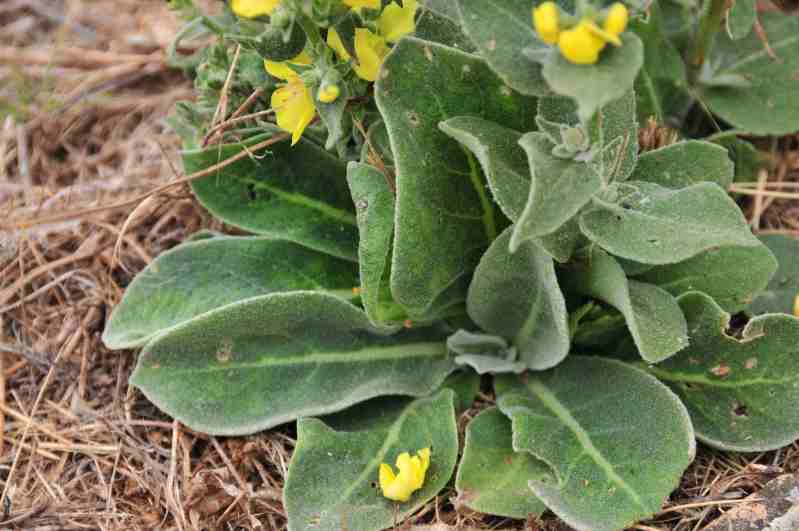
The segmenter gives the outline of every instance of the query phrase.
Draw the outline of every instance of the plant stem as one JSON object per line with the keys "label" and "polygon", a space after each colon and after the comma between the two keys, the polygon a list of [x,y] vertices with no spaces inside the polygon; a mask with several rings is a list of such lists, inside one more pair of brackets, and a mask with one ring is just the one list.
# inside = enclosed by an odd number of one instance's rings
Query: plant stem
{"label": "plant stem", "polygon": [[712,50],[715,41],[716,35],[721,28],[724,17],[727,10],[727,0],[706,0],[701,15],[698,32],[690,58],[690,62],[693,69],[692,77],[695,79],[700,69]]}

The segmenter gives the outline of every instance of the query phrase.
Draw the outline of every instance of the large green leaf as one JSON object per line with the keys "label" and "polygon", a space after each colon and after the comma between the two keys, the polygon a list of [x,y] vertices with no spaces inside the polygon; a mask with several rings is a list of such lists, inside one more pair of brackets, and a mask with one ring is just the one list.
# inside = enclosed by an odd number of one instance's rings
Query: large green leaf
{"label": "large green leaf", "polygon": [[[440,123],[441,130],[460,142],[476,156],[481,165],[494,199],[502,211],[510,220],[515,222],[521,217],[530,194],[530,184],[531,174],[527,156],[518,142],[522,135],[516,131],[509,129],[493,122],[470,116],[460,116]],[[565,224],[554,232],[532,240],[559,262],[568,262],[581,234],[575,220]]]}
{"label": "large green leaf", "polygon": [[[388,130],[397,170],[397,204],[395,238],[391,283],[394,298],[406,307],[411,314],[423,314],[438,295],[470,271],[479,253],[497,234],[497,212],[488,194],[478,165],[471,154],[439,129],[439,123],[455,116],[472,115],[503,124],[510,128],[523,129],[532,122],[535,111],[534,100],[509,90],[481,59],[447,47],[409,37],[402,40],[384,61],[380,78],[376,84],[376,100]],[[475,97],[475,87],[480,87],[482,97]]]}
{"label": "large green leaf", "polygon": [[667,188],[682,188],[702,182],[714,182],[726,190],[733,182],[734,166],[728,155],[727,150],[719,145],[708,142],[693,140],[688,140],[663,147],[659,149],[643,153],[639,158],[631,179],[635,181],[642,181],[654,183]]}
{"label": "large green leaf", "polygon": [[764,451],[778,448],[799,439],[799,409],[795,406],[799,398],[799,319],[785,315],[765,315],[751,319],[737,338],[727,334],[731,317],[703,293],[688,293],[679,299],[689,323],[691,346],[663,364],[649,368],[650,372],[668,384],[680,397],[688,408],[699,439],[716,448],[739,451]]}
{"label": "large green leaf", "polygon": [[[713,70],[712,78],[721,79],[725,76],[738,76],[745,81],[745,86],[707,86],[701,92],[701,97],[712,112],[739,128],[753,134],[788,134],[799,130],[799,105],[795,102],[799,82],[796,73],[799,68],[799,17],[774,12],[760,14],[760,19],[770,46],[766,47],[756,32],[750,32],[746,39],[734,40],[720,32],[713,53],[708,61]],[[770,57],[769,50],[774,52],[778,58]]]}
{"label": "large green leaf", "polygon": [[634,18],[629,26],[644,42],[644,62],[635,82],[636,106],[639,119],[644,123],[652,117],[660,123],[665,123],[666,118],[675,113],[681,103],[687,103],[687,78],[685,64],[676,46],[666,35],[663,26],[661,2],[651,2],[648,9],[649,15],[647,22],[640,18]]}
{"label": "large green leaf", "polygon": [[675,296],[691,291],[700,291],[710,296],[727,312],[734,313],[741,311],[765,288],[777,269],[777,261],[765,245],[747,247],[735,247],[727,246],[709,250],[680,263],[657,266],[636,277],[640,281],[658,285]]}
{"label": "large green leaf", "polygon": [[523,94],[534,95],[542,95],[551,93],[542,75],[542,69],[540,64],[531,60],[522,51],[526,49],[545,51],[546,45],[537,39],[532,27],[531,13],[532,3],[526,0],[457,0],[460,9],[461,23],[465,32],[491,67],[509,86]]}
{"label": "large green leaf", "polygon": [[617,361],[595,357],[572,356],[555,369],[542,373],[529,373],[523,377],[502,377],[497,380],[498,406],[512,421],[513,447],[517,452],[526,451],[549,465],[557,478],[554,483],[531,478],[529,484],[534,493],[565,522],[581,531],[618,531],[658,511],[669,494],[678,484],[682,473],[695,455],[694,435],[686,409],[669,389],[644,372]]}
{"label": "large green leaf", "polygon": [[763,235],[758,238],[775,254],[779,266],[764,291],[757,295],[751,305],[747,308],[747,312],[752,314],[773,313],[781,313],[794,314],[796,301],[799,294],[799,240],[788,235]]}
{"label": "large green leaf", "polygon": [[446,14],[433,9],[426,9],[421,12],[416,21],[416,26],[414,34],[417,38],[428,41],[434,42],[452,47],[468,52],[473,52],[474,48],[473,44],[463,32],[460,26],[456,7],[453,0],[453,6],[455,10],[455,18],[453,19]]}
{"label": "large green leaf", "polygon": [[551,154],[554,145],[544,133],[527,133],[521,139],[519,143],[527,153],[529,165],[532,172],[532,178],[529,196],[524,211],[514,226],[509,248],[515,251],[523,242],[552,233],[569,221],[593,196],[603,186],[600,177],[589,164],[578,161],[558,158]]}
{"label": "large green leaf", "polygon": [[391,248],[394,226],[394,195],[389,187],[384,174],[372,166],[352,161],[348,167],[347,180],[351,189],[353,201],[356,207],[360,235],[359,248],[360,289],[364,309],[371,320],[376,323],[386,322],[392,318],[402,320],[402,316],[391,314],[392,304],[384,299],[391,296],[387,289]]}
{"label": "large green leaf", "polygon": [[728,34],[733,40],[737,40],[746,37],[751,31],[757,17],[757,0],[732,0],[732,3],[727,14],[726,25],[726,29]]}
{"label": "large green leaf", "polygon": [[586,236],[612,254],[646,264],[660,264],[677,263],[712,248],[725,245],[756,246],[758,241],[751,232],[745,218],[733,200],[717,184],[701,183],[676,190],[668,189],[652,183],[630,181],[613,187],[601,198],[595,196],[592,207],[580,216],[580,228]]}
{"label": "large green leaf", "polygon": [[[452,390],[444,390],[431,397],[411,401],[392,397],[371,401],[324,420],[302,419],[298,422],[297,442],[290,465],[284,495],[289,531],[322,530],[375,531],[389,528],[420,508],[439,493],[452,476],[458,455],[458,441]],[[383,497],[378,485],[378,472],[381,462],[394,466],[397,455],[403,452],[414,454],[422,448],[431,448],[431,458],[424,485],[407,503],[397,503]]]}
{"label": "large green leaf", "polygon": [[535,497],[528,485],[529,480],[545,481],[551,479],[551,470],[549,466],[526,452],[515,452],[512,445],[511,421],[496,408],[490,408],[483,411],[468,424],[463,454],[456,478],[457,503],[483,513],[513,518],[526,519],[531,516],[539,516],[546,508],[542,502]]}
{"label": "large green leaf", "polygon": [[[634,81],[643,62],[643,43],[634,33],[626,32],[621,37],[623,43],[621,47],[609,46],[601,53],[599,61],[594,65],[580,65],[574,64],[565,59],[556,48],[551,49],[542,69],[543,77],[555,93],[573,98],[577,101],[580,121],[586,123],[599,108],[623,96],[633,88]],[[514,68],[520,69],[517,63]]]}
{"label": "large green leaf", "polygon": [[[252,153],[232,164],[192,183],[193,190],[201,203],[213,214],[228,223],[258,234],[290,240],[330,254],[355,261],[357,257],[357,223],[345,177],[345,164],[311,141],[302,140],[294,146],[285,141],[270,146],[269,150]],[[186,172],[192,173],[207,169],[264,140],[274,133],[254,137],[240,144],[231,144],[184,152],[183,159]]]}
{"label": "large green leaf", "polygon": [[438,124],[442,131],[469,149],[477,158],[481,165],[494,199],[507,217],[515,222],[521,215],[530,189],[530,172],[526,153],[518,143],[523,134],[496,123],[472,116],[459,116]]}
{"label": "large green leaf", "polygon": [[424,395],[434,390],[455,367],[444,343],[445,335],[433,328],[408,330],[389,336],[374,328],[361,310],[336,297],[310,292],[296,292],[259,296],[197,317],[149,343],[142,352],[131,382],[161,409],[196,430],[217,434],[244,434],[266,429],[302,416],[330,413],[376,396],[389,394]]}
{"label": "large green leaf", "polygon": [[186,243],[162,254],[137,276],[126,290],[123,298],[110,317],[103,335],[103,340],[108,347],[114,349],[140,347],[157,335],[202,315],[230,304],[271,293],[301,290],[326,292],[346,298],[352,298],[352,288],[357,285],[357,268],[353,263],[305,248],[291,242],[252,237],[218,236]]}
{"label": "large green leaf", "polygon": [[565,290],[598,299],[614,307],[623,314],[628,327],[642,358],[651,363],[656,363],[670,357],[688,345],[686,321],[674,297],[664,290],[656,286],[627,279],[625,272],[614,258],[600,249],[594,247],[585,262],[575,262],[565,269],[561,279]]}
{"label": "large green leaf", "polygon": [[532,242],[526,242],[513,253],[509,251],[510,228],[494,241],[476,269],[468,294],[467,307],[470,317],[485,331],[502,336],[518,349],[518,361],[523,362],[529,369],[541,370],[555,366],[568,354],[570,338],[566,306],[556,278],[552,259]]}

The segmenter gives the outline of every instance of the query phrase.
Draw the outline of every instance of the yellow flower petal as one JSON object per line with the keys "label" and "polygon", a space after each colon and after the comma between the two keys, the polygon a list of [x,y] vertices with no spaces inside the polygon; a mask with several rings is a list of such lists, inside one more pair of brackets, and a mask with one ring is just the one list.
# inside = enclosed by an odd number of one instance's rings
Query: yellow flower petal
{"label": "yellow flower petal", "polygon": [[403,36],[413,32],[415,29],[415,15],[418,5],[417,0],[404,0],[402,7],[394,1],[385,7],[378,20],[378,30],[381,36],[388,42],[393,43],[399,40]]}
{"label": "yellow flower petal", "polygon": [[794,315],[797,317],[799,317],[799,295],[797,295],[794,302]]}
{"label": "yellow flower petal", "polygon": [[589,21],[585,21],[586,27],[592,34],[598,38],[603,41],[603,46],[604,48],[604,43],[608,42],[616,46],[621,46],[621,41],[617,34],[610,33],[602,29],[593,22]]}
{"label": "yellow flower petal", "polygon": [[330,48],[338,55],[341,60],[346,61],[350,60],[351,56],[345,47],[342,40],[341,40],[340,36],[334,28],[329,28],[327,36],[327,43]]}
{"label": "yellow flower petal", "polygon": [[252,18],[265,15],[270,15],[275,8],[280,4],[281,0],[231,0],[231,8],[236,15],[246,18]]}
{"label": "yellow flower petal", "polygon": [[289,63],[298,66],[305,66],[310,65],[312,61],[309,55],[303,50],[302,52],[292,59],[288,61],[279,62],[264,60],[264,65],[267,72],[274,77],[286,81],[288,81],[298,76],[297,72],[289,66]]}
{"label": "yellow flower petal", "polygon": [[335,84],[329,84],[321,87],[320,88],[317,95],[318,100],[324,103],[330,103],[335,102],[338,98],[341,91],[339,86]]}
{"label": "yellow flower petal", "polygon": [[292,133],[292,146],[298,142],[304,131],[314,118],[316,114],[316,108],[310,92],[300,77],[296,76],[285,85],[275,90],[271,96],[271,107],[275,111],[277,124],[282,129]]}
{"label": "yellow flower petal", "polygon": [[379,474],[379,481],[384,497],[395,501],[404,502],[408,501],[414,492],[422,488],[430,461],[430,448],[425,448],[412,457],[406,452],[399,454],[395,464],[399,472],[395,475],[390,466],[384,463],[380,465]]}
{"label": "yellow flower petal", "polygon": [[609,9],[604,24],[604,30],[609,33],[615,35],[619,35],[625,31],[628,21],[628,10],[622,3],[616,2]]}
{"label": "yellow flower petal", "polygon": [[362,8],[375,9],[379,9],[381,4],[381,0],[343,0],[344,4],[352,8],[358,9]]}
{"label": "yellow flower petal", "polygon": [[377,78],[378,72],[383,60],[390,50],[389,49],[383,37],[376,35],[367,29],[358,27],[355,31],[355,47],[357,59],[357,64],[353,66],[356,74],[364,80],[374,82]]}
{"label": "yellow flower petal", "polygon": [[594,33],[590,27],[594,24],[587,20],[583,20],[573,28],[560,33],[558,44],[560,50],[563,56],[572,63],[581,65],[594,64],[598,61],[599,53],[605,46],[605,41]]}
{"label": "yellow flower petal", "polygon": [[559,22],[559,10],[556,4],[551,1],[547,1],[534,8],[532,14],[534,27],[540,39],[544,42],[550,44],[557,44],[560,31]]}

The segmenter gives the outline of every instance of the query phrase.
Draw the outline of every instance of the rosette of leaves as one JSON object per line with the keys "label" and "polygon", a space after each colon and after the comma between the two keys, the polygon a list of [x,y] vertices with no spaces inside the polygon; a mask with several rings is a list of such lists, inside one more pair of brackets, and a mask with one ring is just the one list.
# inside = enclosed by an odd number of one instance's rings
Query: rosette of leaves
{"label": "rosette of leaves", "polygon": [[[753,318],[743,330],[730,330],[731,315],[747,308],[768,285],[778,266],[773,255],[751,232],[741,212],[725,191],[735,171],[723,147],[691,139],[639,154],[636,94],[631,85],[601,102],[587,118],[576,99],[519,90],[483,51],[484,41],[466,28],[477,54],[426,38],[406,37],[388,54],[375,87],[376,113],[364,116],[366,136],[360,158],[333,156],[310,135],[293,147],[279,142],[264,150],[250,150],[275,131],[237,143],[184,152],[186,169],[199,171],[245,151],[249,154],[193,183],[195,195],[215,215],[252,236],[203,235],[160,256],[134,280],[108,322],[103,340],[112,348],[143,347],[131,382],[159,407],[191,428],[215,434],[246,434],[297,420],[297,441],[284,494],[290,529],[385,530],[441,494],[474,511],[522,519],[549,509],[577,530],[619,530],[658,511],[695,455],[696,438],[716,448],[755,451],[777,448],[799,437],[799,419],[793,406],[799,382],[799,319],[770,313]],[[422,448],[432,448],[431,466],[424,484],[406,503],[391,503],[377,489],[378,465]],[[467,424],[461,463],[455,416],[474,403],[481,373],[497,401]],[[468,1],[451,11],[445,2],[431,2],[450,31]]]}

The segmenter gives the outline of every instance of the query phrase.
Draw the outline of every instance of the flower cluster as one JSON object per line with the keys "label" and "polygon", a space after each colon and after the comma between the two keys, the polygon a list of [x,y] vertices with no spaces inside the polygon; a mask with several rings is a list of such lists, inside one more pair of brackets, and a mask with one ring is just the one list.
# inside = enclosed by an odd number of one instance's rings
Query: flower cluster
{"label": "flower cluster", "polygon": [[[325,81],[325,75],[302,75],[306,72],[312,73],[314,63],[319,67],[317,71],[330,70],[332,65],[325,65],[325,57],[311,57],[305,50],[296,57],[284,62],[265,61],[265,68],[269,74],[286,83],[273,92],[270,103],[276,115],[277,126],[292,133],[292,145],[297,142],[306,128],[315,119],[318,103],[326,104],[335,102],[341,94],[341,87],[336,83]],[[354,58],[349,53],[337,31],[332,26],[327,31],[326,42],[340,62],[349,64],[357,77],[368,82],[374,82],[384,59],[390,50],[389,45],[415,30],[415,16],[418,4],[417,0],[404,0],[401,6],[394,1],[383,8],[372,28],[359,27],[354,30]],[[231,8],[238,17],[253,18],[272,15],[283,0],[231,0]],[[341,0],[342,4],[358,12],[364,9],[379,10],[382,4],[381,0]],[[311,85],[316,86],[320,77],[324,78],[314,94]]]}
{"label": "flower cluster", "polygon": [[[608,43],[617,46],[621,45],[620,36],[626,28],[628,21],[628,10],[622,3],[615,3],[597,16],[587,13],[582,15],[576,23],[570,26],[563,23],[559,7],[553,1],[547,1],[532,9],[533,24],[540,39],[547,44],[557,45],[562,55],[570,62],[581,65],[594,64],[599,60],[599,55]],[[602,23],[601,28],[597,23],[597,19]]]}
{"label": "flower cluster", "polygon": [[385,463],[381,464],[379,470],[379,484],[384,496],[389,499],[401,502],[408,502],[412,493],[420,489],[423,485],[430,462],[430,448],[425,448],[418,451],[416,456],[411,457],[408,452],[401,453],[397,458],[395,464],[399,472],[395,474],[391,466]]}

